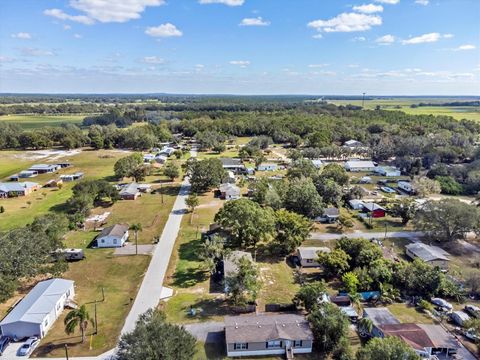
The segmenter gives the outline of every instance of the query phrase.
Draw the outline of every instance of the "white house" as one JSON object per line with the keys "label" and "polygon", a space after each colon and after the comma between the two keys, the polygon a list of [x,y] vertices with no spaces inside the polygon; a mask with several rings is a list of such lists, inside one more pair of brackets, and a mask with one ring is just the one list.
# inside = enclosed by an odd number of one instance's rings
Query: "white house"
{"label": "white house", "polygon": [[364,203],[362,200],[354,199],[348,201],[350,207],[355,210],[359,210],[363,209]]}
{"label": "white house", "polygon": [[241,191],[239,187],[234,184],[229,183],[225,183],[220,185],[219,189],[221,196],[222,199],[229,200],[236,200],[240,198],[241,196]]}
{"label": "white house", "polygon": [[397,185],[399,189],[410,194],[414,192],[414,189],[411,182],[407,181],[398,181]]}
{"label": "white house", "polygon": [[43,338],[64,309],[65,305],[69,303],[74,297],[74,281],[61,279],[56,278],[40,282],[26,295],[0,323],[0,328],[2,335],[11,337],[15,339],[22,339],[28,337],[35,336]]}
{"label": "white house", "polygon": [[97,238],[97,247],[102,248],[118,247],[122,247],[127,240],[129,236],[129,230],[128,232],[129,227],[126,225],[118,224],[104,228]]}
{"label": "white house", "polygon": [[319,252],[323,252],[328,253],[331,251],[328,247],[299,247],[297,250],[297,256],[299,260],[302,267],[317,267],[321,265],[317,262],[318,254]]}
{"label": "white house", "polygon": [[373,161],[367,160],[350,160],[345,163],[345,168],[347,171],[356,172],[365,172],[374,171],[376,167]]}
{"label": "white house", "polygon": [[277,169],[277,164],[271,163],[263,163],[259,165],[258,164],[257,170],[260,171],[276,171]]}
{"label": "white house", "polygon": [[376,167],[375,172],[380,175],[383,176],[390,177],[394,177],[401,176],[401,172],[398,168],[389,166],[378,166],[380,167]]}

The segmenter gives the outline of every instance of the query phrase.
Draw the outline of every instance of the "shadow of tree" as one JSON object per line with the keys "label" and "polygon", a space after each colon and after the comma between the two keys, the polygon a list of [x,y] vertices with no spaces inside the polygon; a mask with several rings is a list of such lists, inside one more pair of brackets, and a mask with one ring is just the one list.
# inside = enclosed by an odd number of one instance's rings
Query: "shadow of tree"
{"label": "shadow of tree", "polygon": [[191,305],[197,312],[194,318],[204,320],[211,320],[212,318],[220,316],[232,315],[236,314],[232,310],[230,304],[222,298],[217,298],[213,299],[203,299]]}
{"label": "shadow of tree", "polygon": [[205,281],[207,278],[207,273],[202,269],[196,269],[188,268],[186,269],[181,269],[176,271],[173,276],[174,280],[173,285],[177,287],[184,288],[195,286],[197,283]]}

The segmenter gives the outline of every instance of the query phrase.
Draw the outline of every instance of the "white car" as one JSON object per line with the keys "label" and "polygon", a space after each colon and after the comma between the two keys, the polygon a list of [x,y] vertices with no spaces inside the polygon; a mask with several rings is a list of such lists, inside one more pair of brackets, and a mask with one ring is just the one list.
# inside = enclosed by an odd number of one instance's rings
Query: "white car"
{"label": "white car", "polygon": [[476,341],[480,338],[478,337],[473,329],[469,329],[464,332],[464,336],[468,338],[469,340]]}
{"label": "white car", "polygon": [[445,300],[440,298],[432,298],[431,301],[433,304],[447,310],[451,311],[453,308],[453,306]]}
{"label": "white car", "polygon": [[40,341],[37,337],[29,337],[25,342],[20,348],[18,351],[18,355],[21,356],[29,356],[38,345]]}

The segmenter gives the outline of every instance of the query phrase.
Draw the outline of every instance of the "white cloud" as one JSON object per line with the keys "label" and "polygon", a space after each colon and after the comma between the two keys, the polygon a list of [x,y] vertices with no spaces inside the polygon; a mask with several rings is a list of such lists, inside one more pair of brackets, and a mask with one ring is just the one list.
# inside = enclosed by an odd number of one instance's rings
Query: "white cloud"
{"label": "white cloud", "polygon": [[437,42],[443,36],[440,34],[435,32],[433,33],[429,33],[425,34],[405,40],[402,41],[402,44],[406,45],[411,44],[415,44],[428,43]]}
{"label": "white cloud", "polygon": [[48,9],[43,12],[44,14],[45,15],[53,17],[62,20],[68,20],[84,24],[85,25],[90,25],[94,24],[94,20],[86,16],[82,15],[75,15],[77,16],[67,14],[61,10],[59,9]]}
{"label": "white cloud", "polygon": [[429,4],[429,0],[416,0],[415,3],[420,5],[427,6]]}
{"label": "white cloud", "polygon": [[254,18],[245,18],[241,21],[239,25],[242,26],[268,26],[270,25],[270,21],[265,20],[261,17],[258,17]]}
{"label": "white cloud", "polygon": [[319,33],[312,36],[314,39],[322,39],[323,37],[323,35]]}
{"label": "white cloud", "polygon": [[71,28],[71,26],[67,24],[64,24],[63,27],[64,30],[70,30]]}
{"label": "white cloud", "polygon": [[358,36],[360,37],[355,37],[351,40],[354,41],[362,42],[366,41],[366,38],[362,36]]}
{"label": "white cloud", "polygon": [[399,3],[401,1],[399,0],[376,0],[374,1],[378,3],[389,4],[394,5]]}
{"label": "white cloud", "polygon": [[362,4],[364,5],[354,6],[352,10],[363,13],[370,14],[378,12],[383,12],[384,8],[382,7],[384,6],[372,4]]}
{"label": "white cloud", "polygon": [[13,58],[6,56],[0,56],[0,63],[2,63],[13,62],[14,60]]}
{"label": "white cloud", "polygon": [[395,37],[392,35],[388,34],[386,35],[385,35],[376,39],[375,42],[381,45],[390,45],[395,42]]}
{"label": "white cloud", "polygon": [[357,68],[360,66],[357,64],[350,64],[349,63],[348,68]]}
{"label": "white cloud", "polygon": [[455,49],[453,50],[458,51],[462,51],[475,50],[476,48],[476,46],[471,44],[464,44],[466,45],[462,45]]}
{"label": "white cloud", "polygon": [[444,34],[443,37],[444,38],[449,39],[454,37],[454,35],[449,33],[448,34]]}
{"label": "white cloud", "polygon": [[199,0],[199,3],[202,4],[223,4],[229,6],[240,6],[244,4],[245,0]]}
{"label": "white cloud", "polygon": [[329,66],[329,64],[324,63],[322,64],[309,64],[308,67],[311,68],[320,68]]}
{"label": "white cloud", "polygon": [[79,39],[83,38],[83,36],[79,34],[75,33],[73,36],[75,37],[73,38]]}
{"label": "white cloud", "polygon": [[91,0],[70,0],[70,4],[73,8],[83,12],[90,18],[102,22],[125,22],[134,19],[138,19],[147,6],[157,6],[162,5],[166,2],[163,0],[125,0],[119,1]]}
{"label": "white cloud", "polygon": [[376,15],[372,15],[353,13],[342,13],[337,16],[328,20],[316,20],[309,23],[308,22],[308,26],[314,28],[319,31],[328,32],[346,32],[365,31],[371,29],[372,26],[378,26],[382,24],[382,18]]}
{"label": "white cloud", "polygon": [[179,37],[183,35],[182,31],[181,31],[174,25],[170,23],[166,23],[155,27],[148,27],[145,32],[148,35],[154,37]]}
{"label": "white cloud", "polygon": [[165,60],[162,58],[155,56],[145,56],[142,60],[143,63],[152,64],[161,64],[165,63]]}
{"label": "white cloud", "polygon": [[14,38],[25,40],[31,39],[32,37],[30,33],[24,32],[18,32],[20,33],[12,34],[11,33],[11,37]]}
{"label": "white cloud", "polygon": [[232,65],[239,66],[241,68],[245,68],[251,64],[250,61],[246,60],[233,60],[228,63]]}
{"label": "white cloud", "polygon": [[21,55],[26,56],[36,57],[45,56],[54,56],[55,54],[53,51],[40,49],[36,48],[26,47],[28,48],[21,48],[20,51]]}

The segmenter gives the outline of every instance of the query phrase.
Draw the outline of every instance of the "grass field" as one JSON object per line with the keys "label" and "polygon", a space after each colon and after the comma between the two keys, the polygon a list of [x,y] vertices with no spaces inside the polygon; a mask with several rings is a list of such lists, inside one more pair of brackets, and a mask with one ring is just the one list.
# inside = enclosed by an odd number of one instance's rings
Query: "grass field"
{"label": "grass field", "polygon": [[88,115],[72,115],[67,115],[6,115],[0,116],[0,122],[4,122],[15,123],[19,125],[25,129],[32,129],[50,126],[60,126],[65,123],[70,123],[80,125],[84,118]]}
{"label": "grass field", "polygon": [[[394,98],[390,99],[383,99],[365,100],[365,109],[374,109],[378,106],[385,110],[392,110],[403,111],[406,113],[414,115],[440,115],[451,116],[459,120],[464,119],[480,121],[480,108],[476,107],[458,107],[436,106],[411,108],[411,104],[417,104],[421,102],[428,103],[432,103],[436,102],[443,103],[453,101],[462,101],[458,99],[437,99],[415,98]],[[330,102],[336,105],[345,105],[350,104],[360,106],[362,105],[362,100],[332,100]]]}

